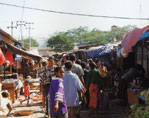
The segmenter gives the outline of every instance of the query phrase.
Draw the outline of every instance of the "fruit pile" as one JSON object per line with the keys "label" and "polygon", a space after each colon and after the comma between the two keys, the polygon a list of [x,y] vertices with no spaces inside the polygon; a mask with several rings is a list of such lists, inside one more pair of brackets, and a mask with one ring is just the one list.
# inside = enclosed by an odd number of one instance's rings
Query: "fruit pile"
{"label": "fruit pile", "polygon": [[149,118],[149,105],[142,105],[138,104],[134,104],[130,106],[132,112],[131,113],[128,118]]}

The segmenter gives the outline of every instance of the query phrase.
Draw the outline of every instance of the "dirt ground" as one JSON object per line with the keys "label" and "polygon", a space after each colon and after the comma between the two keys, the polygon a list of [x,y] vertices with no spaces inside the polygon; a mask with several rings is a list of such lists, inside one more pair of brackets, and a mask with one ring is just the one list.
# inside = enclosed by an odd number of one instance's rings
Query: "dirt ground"
{"label": "dirt ground", "polygon": [[[13,109],[9,117],[7,118],[45,118],[44,115],[44,107],[43,109],[41,101],[36,102],[31,100],[30,103],[31,104],[27,106],[25,101],[21,106],[19,100],[17,100],[13,105]],[[121,101],[114,99],[116,100],[111,100],[110,102],[109,109],[104,111],[100,111],[100,109],[98,114],[95,113],[91,115],[89,115],[89,109],[81,110],[81,118],[127,118],[128,114],[128,108],[123,106],[118,103]],[[34,110],[34,113],[32,115],[26,116],[21,116],[15,113],[18,111],[20,111],[21,110]]]}
{"label": "dirt ground", "polygon": [[[41,100],[37,101],[35,101],[32,99],[30,100],[30,104],[28,106],[26,102],[23,102],[23,104],[20,104],[20,100],[24,99],[24,96],[21,95],[15,102],[13,105],[13,109],[10,114],[8,118],[45,118],[45,112],[44,112],[45,110],[42,105],[42,101]],[[89,109],[85,109],[81,110],[80,114],[81,116],[81,118],[127,118],[128,114],[128,107],[121,104],[122,103],[121,100],[117,99],[110,99],[109,104],[110,102],[109,107],[109,109],[102,111],[100,109],[98,114],[95,113],[91,115],[89,115]],[[23,110],[33,110],[34,112],[33,114],[26,116],[22,116],[16,113],[19,111],[22,111]],[[32,97],[30,98],[35,98],[33,96],[39,95],[40,93],[40,91],[38,90],[31,90],[31,93]],[[38,82],[37,84],[39,84]]]}

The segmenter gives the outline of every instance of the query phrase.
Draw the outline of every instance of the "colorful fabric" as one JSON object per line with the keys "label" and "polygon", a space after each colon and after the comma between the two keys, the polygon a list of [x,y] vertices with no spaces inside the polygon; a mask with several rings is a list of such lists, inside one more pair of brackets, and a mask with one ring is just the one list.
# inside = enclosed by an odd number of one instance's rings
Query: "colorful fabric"
{"label": "colorful fabric", "polygon": [[107,73],[108,72],[106,67],[104,66],[100,66],[99,68],[99,72],[102,78],[105,78]]}
{"label": "colorful fabric", "polygon": [[96,108],[97,107],[98,99],[98,91],[99,93],[98,86],[95,84],[91,83],[89,87],[90,99],[90,103],[89,104],[90,108]]}
{"label": "colorful fabric", "polygon": [[0,50],[0,65],[4,65],[2,64],[6,63],[6,59],[1,49]]}
{"label": "colorful fabric", "polygon": [[[65,101],[64,91],[63,80],[57,77],[58,78],[53,78],[50,85],[49,95],[50,97],[50,114],[54,115],[61,114],[66,114],[67,112],[66,99]],[[56,99],[57,100],[59,101],[59,108],[57,112],[54,112],[53,110]]]}
{"label": "colorful fabric", "polygon": [[66,100],[67,107],[74,107],[79,106],[79,98],[77,90],[78,91],[79,91],[83,89],[84,87],[79,78],[76,74],[71,72],[72,71],[65,71],[64,77],[63,79],[64,89]]}
{"label": "colorful fabric", "polygon": [[123,39],[121,44],[123,48],[124,48],[123,53],[129,53],[130,52],[132,47],[138,42],[141,36],[146,30],[147,28],[148,30],[149,26],[147,26],[143,28],[136,28],[129,32],[128,33],[124,38],[125,39]]}
{"label": "colorful fabric", "polygon": [[87,75],[86,83],[84,84],[86,84],[86,88],[89,89],[89,85],[92,83],[97,85],[100,86],[102,85],[103,81],[101,76],[100,75],[98,70],[96,69],[92,70],[90,70]]}
{"label": "colorful fabric", "polygon": [[7,59],[10,63],[10,65],[13,65],[14,60],[13,59],[13,55],[8,49],[7,52],[5,54],[6,61]]}
{"label": "colorful fabric", "polygon": [[24,95],[25,97],[29,97],[30,95],[30,90],[28,89],[30,89],[29,85],[25,84],[24,87]]}
{"label": "colorful fabric", "polygon": [[52,78],[52,76],[56,75],[55,74],[54,69],[55,69],[54,67],[51,71],[48,66],[46,67],[40,72],[40,76],[41,80],[43,83],[44,84],[49,84],[51,82]]}

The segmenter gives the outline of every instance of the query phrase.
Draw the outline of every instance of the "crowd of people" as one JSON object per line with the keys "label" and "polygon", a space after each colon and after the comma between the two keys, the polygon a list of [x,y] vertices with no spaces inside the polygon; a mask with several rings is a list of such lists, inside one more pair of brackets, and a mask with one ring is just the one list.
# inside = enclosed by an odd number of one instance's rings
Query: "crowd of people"
{"label": "crowd of people", "polygon": [[[139,64],[126,70],[126,69],[117,69],[112,68],[112,69],[106,67],[102,61],[97,59],[93,60],[91,59],[84,61],[77,59],[76,54],[71,54],[64,58],[58,60],[51,56],[46,61],[42,61],[40,68],[41,69],[40,73],[40,77],[41,91],[43,97],[42,100],[42,104],[45,109],[45,117],[58,118],[80,118],[80,111],[83,109],[89,109],[89,115],[100,112],[98,110],[104,110],[108,105],[108,96],[105,91],[108,86],[109,88],[109,83],[115,88],[115,92],[113,95],[117,96],[125,100],[127,105],[127,89],[129,85],[128,82],[139,85],[140,82],[145,87],[147,86],[146,82],[143,82],[144,78],[145,71],[143,67]],[[3,91],[0,95],[1,100],[0,103],[0,113],[3,116],[7,116],[13,108],[9,99],[9,94],[7,91]],[[19,102],[22,104],[26,100],[28,106],[30,99],[30,85],[28,77],[24,82],[24,95],[25,99]],[[1,102],[5,100],[7,102]]]}
{"label": "crowd of people", "polygon": [[95,112],[98,113],[99,108],[100,106],[99,97],[101,92],[103,92],[104,87],[106,80],[105,82],[105,78],[107,71],[107,69],[103,62],[100,62],[96,63],[91,59],[86,61],[77,60],[76,55],[74,54],[70,54],[67,58],[63,59],[60,59],[59,63],[57,64],[56,65],[54,57],[50,56],[47,63],[45,60],[42,64],[42,69],[40,73],[41,83],[43,94],[43,105],[46,108],[45,113],[46,117],[51,116],[51,118],[79,118],[80,116],[80,110],[85,108],[89,108],[90,110],[89,115],[90,115]]}

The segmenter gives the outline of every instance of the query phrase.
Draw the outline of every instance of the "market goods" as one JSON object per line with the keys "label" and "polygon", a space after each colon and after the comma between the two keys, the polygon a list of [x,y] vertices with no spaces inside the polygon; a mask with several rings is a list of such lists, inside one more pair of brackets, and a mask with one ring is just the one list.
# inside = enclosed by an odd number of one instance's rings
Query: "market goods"
{"label": "market goods", "polygon": [[132,111],[132,112],[129,116],[128,118],[149,118],[149,106],[148,105],[146,106],[147,105],[134,104],[135,105],[131,105],[131,107],[130,107]]}
{"label": "market goods", "polygon": [[21,111],[17,111],[16,114],[24,116],[33,114],[35,112],[32,110],[23,110]]}
{"label": "market goods", "polygon": [[140,94],[145,97],[145,104],[148,105],[149,105],[149,89],[142,91]]}

